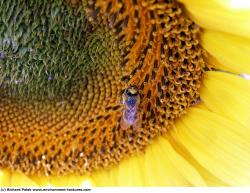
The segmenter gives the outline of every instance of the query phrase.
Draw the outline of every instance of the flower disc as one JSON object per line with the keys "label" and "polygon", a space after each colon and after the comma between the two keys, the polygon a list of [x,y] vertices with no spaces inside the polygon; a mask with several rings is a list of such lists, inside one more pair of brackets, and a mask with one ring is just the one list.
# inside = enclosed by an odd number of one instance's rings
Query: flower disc
{"label": "flower disc", "polygon": [[[42,2],[34,0],[15,0],[8,4],[1,1],[1,37],[1,63],[0,80],[2,91],[0,95],[0,167],[18,170],[28,174],[36,173],[50,175],[57,175],[75,172],[82,173],[90,173],[94,170],[114,165],[124,158],[141,151],[156,137],[168,131],[176,118],[180,117],[190,105],[195,104],[199,98],[199,88],[205,67],[203,50],[199,43],[199,28],[183,14],[180,4],[174,1],[118,1],[89,1],[78,4],[66,2],[59,0],[46,0]],[[131,85],[135,85],[138,89],[140,96],[140,103],[137,107],[141,117],[141,124],[139,128],[128,127],[125,129],[120,126],[123,109],[121,102],[122,92]]]}

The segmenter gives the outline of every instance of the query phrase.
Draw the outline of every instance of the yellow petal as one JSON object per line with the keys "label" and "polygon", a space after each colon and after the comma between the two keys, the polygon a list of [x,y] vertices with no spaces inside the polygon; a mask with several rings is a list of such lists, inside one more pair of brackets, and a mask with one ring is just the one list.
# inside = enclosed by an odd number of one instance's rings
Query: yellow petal
{"label": "yellow petal", "polygon": [[34,181],[38,186],[48,187],[52,187],[52,184],[50,182],[49,177],[44,176],[40,176],[34,175],[35,176],[30,176],[30,179]]}
{"label": "yellow petal", "polygon": [[[160,148],[162,152],[161,155],[164,156],[165,156],[169,159],[172,164],[185,179],[193,186],[206,186],[206,184],[204,180],[198,172],[186,159],[176,152],[174,148],[171,145],[169,141],[161,137],[158,141],[159,141],[159,148]],[[161,156],[159,157],[160,159],[161,157]],[[153,147],[156,148],[158,147]]]}
{"label": "yellow petal", "polygon": [[30,178],[24,174],[20,172],[11,172],[10,182],[10,186],[14,186],[15,187],[19,186],[24,187],[35,187],[39,185],[37,184]]}
{"label": "yellow petal", "polygon": [[160,137],[154,141],[152,145],[147,148],[145,158],[145,177],[146,185],[157,186],[205,186],[206,184],[201,176],[198,172],[187,160],[177,153],[171,145],[169,141],[162,137]]}
{"label": "yellow petal", "polygon": [[98,186],[160,186],[205,186],[206,184],[201,176],[196,169],[174,150],[166,138],[160,137],[152,143],[152,145],[148,146],[145,153],[134,156],[126,159],[122,161],[119,165],[114,167],[109,170],[106,170],[95,172],[92,177],[95,181]]}
{"label": "yellow petal", "polygon": [[207,72],[207,78],[204,79],[204,84],[201,88],[201,98],[205,105],[211,110],[219,114],[239,123],[244,125],[245,127],[250,128],[250,120],[249,116],[250,112],[250,81],[238,76],[226,73],[220,72]]}
{"label": "yellow petal", "polygon": [[91,188],[94,184],[93,180],[88,176],[81,176],[73,174],[67,176],[68,178],[67,186],[72,186],[77,187],[79,186],[84,187],[89,186],[87,187],[91,186]]}
{"label": "yellow petal", "polygon": [[94,186],[100,187],[109,186],[117,186],[118,169],[118,168],[119,167],[115,166],[110,169],[107,169],[99,170],[95,172],[91,175],[91,177],[93,180]]}
{"label": "yellow petal", "polygon": [[134,156],[127,159],[121,162],[118,167],[118,186],[145,186],[144,172],[144,168],[143,163],[144,165],[143,155],[137,155],[139,156]]}
{"label": "yellow petal", "polygon": [[[169,135],[165,135],[165,136],[175,150],[180,155],[193,166],[196,170],[202,177],[207,185],[208,186],[229,186],[225,182],[219,179],[210,172],[199,163],[184,146],[170,135],[168,134]],[[199,106],[198,104],[198,108],[205,109],[206,109],[205,106],[200,104]],[[173,131],[177,131],[176,127],[174,125]],[[197,186],[197,183],[192,183],[192,184]]]}
{"label": "yellow petal", "polygon": [[219,61],[220,65],[220,66],[217,67],[227,70],[238,73],[249,73],[250,75],[250,55],[249,57],[250,49],[250,39],[248,39],[240,37],[227,34],[222,32],[218,32],[206,30],[204,30],[204,32],[201,37],[203,47],[215,58]]}
{"label": "yellow petal", "polygon": [[71,175],[61,176],[51,176],[47,178],[49,178],[49,182],[52,186],[59,187],[69,187],[71,186],[76,187],[85,186],[83,185],[88,184],[92,185],[93,183],[91,178],[87,176],[80,176],[76,174],[69,174]]}
{"label": "yellow petal", "polygon": [[223,7],[223,5],[228,7],[229,8],[239,9],[244,10],[249,10],[250,8],[250,1],[248,0],[221,0],[218,2],[222,4]]}
{"label": "yellow petal", "polygon": [[188,11],[192,19],[199,25],[205,28],[229,33],[247,37],[250,38],[250,7],[232,7],[232,0],[212,0],[208,1],[192,0],[179,0],[179,2],[182,2]]}
{"label": "yellow petal", "polygon": [[212,112],[197,108],[192,108],[184,117],[177,121],[176,130],[172,130],[171,133],[172,137],[184,146],[198,162],[215,176],[230,185],[236,186],[239,185],[250,185],[250,129],[244,127],[236,122],[231,121]]}
{"label": "yellow petal", "polygon": [[10,172],[8,170],[4,169],[5,170],[0,170],[0,187],[6,186],[10,186]]}
{"label": "yellow petal", "polygon": [[138,156],[133,156],[126,159],[122,161],[117,166],[113,166],[112,168],[99,171],[93,173],[92,177],[94,180],[95,185],[100,186],[145,186],[144,173],[144,168],[143,164],[144,155],[136,155]]}
{"label": "yellow petal", "polygon": [[150,145],[147,149],[145,157],[145,172],[144,170],[146,185],[149,186],[190,186],[191,184],[182,176],[169,159],[167,155],[164,155],[159,145],[159,142],[155,141],[151,147]]}

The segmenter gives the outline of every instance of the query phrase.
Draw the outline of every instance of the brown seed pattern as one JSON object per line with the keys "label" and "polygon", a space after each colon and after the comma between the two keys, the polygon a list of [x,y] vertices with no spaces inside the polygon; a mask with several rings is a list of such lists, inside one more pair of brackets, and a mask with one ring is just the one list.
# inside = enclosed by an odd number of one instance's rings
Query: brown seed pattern
{"label": "brown seed pattern", "polygon": [[[146,1],[132,0],[128,1],[122,0],[89,0],[85,11],[93,28],[101,28],[104,36],[111,40],[107,47],[112,49],[111,55],[101,55],[94,53],[99,61],[104,61],[104,65],[101,65],[87,73],[85,84],[77,87],[69,97],[62,100],[28,101],[4,98],[0,98],[0,168],[6,167],[15,170],[20,170],[27,174],[59,175],[76,172],[81,173],[90,173],[94,170],[115,165],[122,159],[143,150],[153,138],[167,132],[173,124],[174,120],[184,114],[186,109],[199,99],[199,89],[203,72],[205,67],[204,58],[204,52],[199,43],[199,28],[183,14],[181,7],[177,2],[156,0]],[[122,90],[130,85],[135,85],[140,88],[141,102],[139,107],[142,118],[142,127],[136,130],[130,127],[125,130],[120,128],[121,111],[122,107],[120,103]]]}

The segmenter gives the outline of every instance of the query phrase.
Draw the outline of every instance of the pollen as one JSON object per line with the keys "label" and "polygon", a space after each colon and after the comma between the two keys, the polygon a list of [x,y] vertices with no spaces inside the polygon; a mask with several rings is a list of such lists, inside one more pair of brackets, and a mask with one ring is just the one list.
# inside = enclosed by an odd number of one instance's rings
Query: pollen
{"label": "pollen", "polygon": [[[106,0],[92,0],[80,2],[76,1],[46,0],[42,2],[34,0],[15,0],[8,3],[1,1],[0,61],[1,65],[0,78],[1,91],[0,96],[0,167],[21,171],[26,174],[53,175],[63,175],[71,173],[90,174],[96,170],[117,165],[122,159],[143,151],[157,136],[167,133],[173,125],[175,120],[184,114],[187,108],[199,101],[199,90],[203,74],[206,68],[204,60],[205,53],[199,42],[199,27],[183,13],[182,6],[174,1]],[[140,128],[129,127],[125,129],[121,128],[122,108],[121,100],[123,91],[135,84],[140,95],[140,103],[138,107],[141,118]]]}

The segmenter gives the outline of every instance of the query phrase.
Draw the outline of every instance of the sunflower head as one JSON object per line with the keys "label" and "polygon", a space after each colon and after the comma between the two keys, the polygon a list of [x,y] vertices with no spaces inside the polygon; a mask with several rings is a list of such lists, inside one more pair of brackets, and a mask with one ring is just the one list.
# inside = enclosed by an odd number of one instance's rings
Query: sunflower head
{"label": "sunflower head", "polygon": [[[42,1],[30,0],[15,0],[11,2],[1,3],[0,14],[1,18],[0,37],[0,84],[1,88],[0,99],[0,167],[20,171],[29,175],[44,175],[48,176],[72,174],[85,174],[94,175],[97,171],[113,167],[127,158],[142,153],[152,152],[159,155],[147,146],[158,138],[158,142],[165,145],[168,150],[164,155],[169,153],[174,156],[191,171],[190,163],[205,173],[202,178],[209,178],[213,175],[197,163],[181,143],[174,139],[172,130],[179,124],[177,120],[187,112],[190,107],[200,102],[200,89],[205,71],[218,69],[214,63],[211,69],[212,54],[207,55],[200,43],[200,28],[189,18],[183,13],[183,5],[175,1],[115,1],[111,0],[81,1],[46,0]],[[179,154],[188,157],[188,163],[179,158]],[[160,140],[163,134],[169,141]],[[185,142],[185,130],[182,137]],[[191,128],[189,133],[196,133]],[[206,32],[203,36],[202,42],[206,37]],[[192,175],[200,176],[193,171]],[[207,108],[211,111],[212,105]]]}

